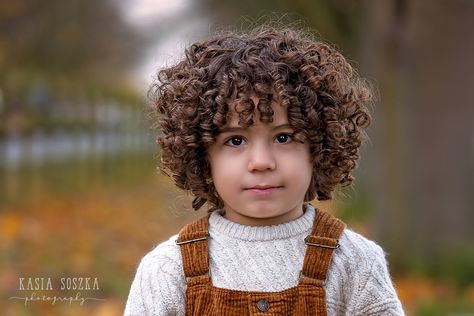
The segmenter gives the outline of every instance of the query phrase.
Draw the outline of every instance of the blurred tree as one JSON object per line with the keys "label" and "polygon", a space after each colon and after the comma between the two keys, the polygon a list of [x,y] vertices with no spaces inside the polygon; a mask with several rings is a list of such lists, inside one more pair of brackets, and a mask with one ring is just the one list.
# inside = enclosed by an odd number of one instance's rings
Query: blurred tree
{"label": "blurred tree", "polygon": [[[211,13],[214,13],[214,19],[220,24],[228,24],[231,22],[242,21],[240,17],[243,16],[250,19],[250,21],[258,23],[261,17],[274,18],[285,18],[287,22],[295,19],[301,20],[309,27],[317,31],[326,40],[330,41],[344,51],[345,55],[351,58],[356,51],[359,34],[358,25],[357,21],[363,18],[364,14],[364,6],[358,5],[354,1],[348,0],[335,0],[331,1],[321,0],[295,0],[291,1],[283,0],[263,0],[259,1],[249,0],[234,1],[230,0],[203,0]],[[247,25],[241,25],[245,28]],[[276,12],[275,16],[271,15]]]}
{"label": "blurred tree", "polygon": [[[367,163],[373,179],[373,189],[377,212],[375,217],[377,234],[388,245],[387,249],[406,262],[421,261],[426,270],[442,258],[456,251],[468,253],[474,244],[472,224],[474,220],[473,180],[474,160],[472,119],[474,115],[474,110],[470,93],[474,79],[474,42],[470,33],[474,26],[474,2],[460,0],[416,1],[397,0],[387,1],[365,0],[369,10],[364,40],[361,44],[361,61],[371,75],[378,79],[382,98],[376,109],[373,138],[373,150]],[[462,282],[474,282],[471,275],[469,279]]]}
{"label": "blurred tree", "polygon": [[141,46],[140,37],[122,19],[118,6],[110,1],[76,0],[65,1],[55,0],[36,1],[32,0],[4,1],[0,6],[0,70],[4,75],[16,69],[38,72],[43,76],[90,79],[99,80],[109,80],[110,76],[123,74],[132,63]]}
{"label": "blurred tree", "polygon": [[38,126],[48,128],[66,122],[61,118],[55,122],[48,116],[64,103],[74,108],[74,103],[85,99],[89,107],[94,107],[93,101],[107,96],[130,103],[138,98],[128,82],[127,73],[135,63],[146,42],[144,38],[124,20],[119,3],[114,1],[72,0],[68,1],[54,0],[37,1],[31,0],[19,0],[17,1],[5,1],[0,4],[0,92],[3,96],[3,101],[0,105],[0,134],[22,133],[30,131]]}

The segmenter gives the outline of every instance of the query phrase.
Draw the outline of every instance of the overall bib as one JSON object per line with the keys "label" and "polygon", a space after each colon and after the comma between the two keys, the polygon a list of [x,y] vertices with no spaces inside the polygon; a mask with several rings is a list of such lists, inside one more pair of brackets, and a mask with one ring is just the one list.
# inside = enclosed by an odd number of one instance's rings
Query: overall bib
{"label": "overall bib", "polygon": [[344,222],[317,208],[311,234],[305,238],[307,248],[298,284],[291,288],[277,292],[240,291],[213,287],[209,273],[208,238],[208,215],[186,226],[181,230],[177,241],[182,255],[183,268],[187,283],[186,298],[186,315],[206,316],[211,315],[237,316],[256,315],[268,316],[272,315],[315,315],[322,316],[326,315],[325,296],[324,286],[333,253],[339,246],[338,239],[345,227]]}

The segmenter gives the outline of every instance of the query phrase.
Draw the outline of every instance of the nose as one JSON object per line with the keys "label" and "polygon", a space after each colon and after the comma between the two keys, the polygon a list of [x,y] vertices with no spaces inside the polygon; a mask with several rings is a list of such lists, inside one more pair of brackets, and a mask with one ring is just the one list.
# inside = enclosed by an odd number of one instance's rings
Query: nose
{"label": "nose", "polygon": [[274,170],[276,167],[276,161],[273,153],[270,147],[266,144],[255,144],[249,149],[248,170],[249,172],[257,171]]}

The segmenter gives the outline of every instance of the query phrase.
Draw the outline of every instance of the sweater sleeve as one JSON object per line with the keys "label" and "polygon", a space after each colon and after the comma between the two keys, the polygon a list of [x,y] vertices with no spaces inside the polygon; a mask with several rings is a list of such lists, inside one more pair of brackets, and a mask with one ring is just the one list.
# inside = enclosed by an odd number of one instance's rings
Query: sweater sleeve
{"label": "sweater sleeve", "polygon": [[405,315],[402,306],[390,277],[384,252],[380,246],[375,245],[374,251],[371,257],[371,265],[360,279],[361,280],[356,289],[356,300],[354,306],[354,310],[349,314],[354,315],[376,315],[399,316]]}
{"label": "sweater sleeve", "polygon": [[159,316],[184,315],[184,309],[185,291],[184,278],[181,272],[181,266],[178,254],[169,242],[165,242],[146,255],[141,261],[137,269],[136,274],[131,286],[124,313],[124,316]]}

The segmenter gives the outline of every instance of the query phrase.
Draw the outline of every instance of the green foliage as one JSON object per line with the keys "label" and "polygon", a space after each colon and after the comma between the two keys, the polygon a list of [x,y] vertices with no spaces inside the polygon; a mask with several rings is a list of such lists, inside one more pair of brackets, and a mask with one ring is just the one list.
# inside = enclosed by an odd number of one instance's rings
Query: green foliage
{"label": "green foliage", "polygon": [[353,187],[347,188],[341,188],[340,194],[344,196],[343,202],[338,209],[338,216],[344,221],[348,223],[355,222],[363,222],[367,221],[373,208],[370,196],[362,186],[359,186],[354,192]]}
{"label": "green foliage", "polygon": [[428,271],[428,274],[433,277],[442,277],[447,278],[454,282],[459,288],[463,289],[474,284],[474,245],[466,245],[461,248],[452,249],[441,255],[435,260],[433,260]]}
{"label": "green foliage", "polygon": [[409,261],[403,262],[401,267],[397,270],[403,271],[412,275],[450,282],[458,288],[462,290],[474,285],[474,246],[466,244],[464,247],[443,251],[427,256],[412,257]]}
{"label": "green foliage", "polygon": [[449,302],[449,303],[441,301],[431,301],[420,303],[414,313],[415,316],[429,316],[460,315],[472,315],[472,312],[474,312],[474,307],[467,302],[463,302],[461,300],[454,302]]}

